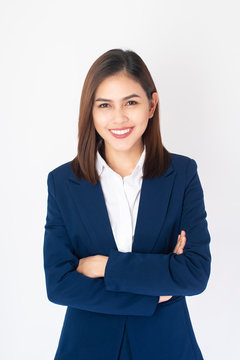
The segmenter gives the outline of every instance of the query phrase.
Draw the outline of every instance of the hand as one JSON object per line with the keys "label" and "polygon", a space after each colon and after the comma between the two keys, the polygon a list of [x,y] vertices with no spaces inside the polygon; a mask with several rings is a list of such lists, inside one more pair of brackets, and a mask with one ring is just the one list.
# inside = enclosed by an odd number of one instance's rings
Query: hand
{"label": "hand", "polygon": [[86,276],[92,278],[104,277],[105,272],[105,268],[109,257],[101,255],[93,255],[95,256],[84,257],[86,258],[81,258],[79,261],[78,267],[75,269],[80,273],[81,273]]}
{"label": "hand", "polygon": [[[175,247],[173,251],[175,253],[178,255],[182,254],[186,243],[186,232],[183,230],[182,230],[178,237],[176,246]],[[158,303],[164,302],[169,300],[173,297],[171,296],[159,296],[159,300]]]}
{"label": "hand", "polygon": [[175,253],[178,255],[182,254],[183,252],[183,250],[186,244],[186,233],[183,229],[181,232],[182,233],[178,235],[177,243],[173,251]]}

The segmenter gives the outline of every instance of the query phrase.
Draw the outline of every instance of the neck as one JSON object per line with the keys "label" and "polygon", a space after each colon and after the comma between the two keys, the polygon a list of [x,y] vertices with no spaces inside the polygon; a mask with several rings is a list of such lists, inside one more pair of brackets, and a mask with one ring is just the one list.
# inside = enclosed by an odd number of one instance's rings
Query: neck
{"label": "neck", "polygon": [[141,156],[144,149],[144,144],[143,146],[142,140],[141,142],[132,148],[126,151],[117,151],[109,147],[108,144],[104,146],[104,156],[105,160],[107,163],[112,169],[123,177],[131,174],[135,168]]}

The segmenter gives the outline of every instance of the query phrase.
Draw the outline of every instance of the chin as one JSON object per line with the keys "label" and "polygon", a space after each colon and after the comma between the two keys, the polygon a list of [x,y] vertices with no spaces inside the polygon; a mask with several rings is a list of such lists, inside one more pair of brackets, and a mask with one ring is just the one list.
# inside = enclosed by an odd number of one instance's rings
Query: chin
{"label": "chin", "polygon": [[107,145],[111,145],[109,146],[116,151],[128,151],[132,149],[136,144],[137,143],[133,143],[129,144],[119,144],[118,147],[115,143],[114,145],[109,144]]}

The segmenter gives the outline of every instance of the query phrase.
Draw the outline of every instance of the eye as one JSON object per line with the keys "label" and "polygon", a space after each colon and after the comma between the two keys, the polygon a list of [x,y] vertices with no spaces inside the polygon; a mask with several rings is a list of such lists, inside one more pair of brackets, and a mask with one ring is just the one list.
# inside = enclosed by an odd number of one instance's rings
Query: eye
{"label": "eye", "polygon": [[[98,106],[100,108],[105,108],[110,104],[106,103],[103,103]],[[134,103],[129,105],[133,105],[137,104],[137,102],[133,100],[131,100],[127,102],[127,104],[130,103]]]}
{"label": "eye", "polygon": [[137,102],[133,100],[129,100],[131,101],[128,101],[128,103],[132,103],[130,102],[134,103],[136,103],[132,105],[138,104],[137,103]]}
{"label": "eye", "polygon": [[102,103],[104,104],[100,104],[99,107],[100,108],[104,108],[106,107],[101,105],[109,105],[106,103]]}

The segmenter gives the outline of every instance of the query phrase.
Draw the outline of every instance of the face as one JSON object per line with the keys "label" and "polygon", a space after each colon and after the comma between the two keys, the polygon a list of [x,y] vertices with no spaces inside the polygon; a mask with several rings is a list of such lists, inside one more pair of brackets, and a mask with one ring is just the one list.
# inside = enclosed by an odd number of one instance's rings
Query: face
{"label": "face", "polygon": [[113,150],[118,151],[127,151],[142,148],[142,136],[147,127],[149,119],[153,116],[156,105],[158,100],[158,96],[156,92],[152,94],[153,100],[149,100],[144,90],[139,83],[135,81],[123,73],[120,73],[107,78],[99,85],[95,94],[92,113],[94,125],[98,133],[104,140],[105,144],[105,148],[108,152]]}

